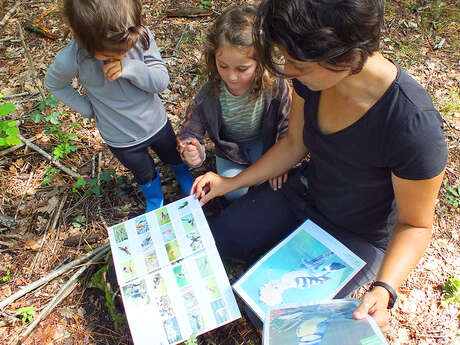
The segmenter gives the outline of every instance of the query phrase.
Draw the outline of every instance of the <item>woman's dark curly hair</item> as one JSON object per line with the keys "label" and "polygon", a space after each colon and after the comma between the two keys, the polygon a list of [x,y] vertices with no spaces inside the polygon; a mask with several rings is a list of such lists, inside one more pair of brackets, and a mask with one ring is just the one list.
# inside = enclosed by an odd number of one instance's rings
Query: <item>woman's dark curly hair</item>
{"label": "woman's dark curly hair", "polygon": [[[216,51],[220,45],[226,43],[241,49],[249,49],[254,46],[253,41],[253,31],[254,19],[257,13],[257,7],[248,3],[247,5],[237,6],[226,9],[216,20],[210,28],[207,36],[205,48],[205,54],[206,74],[212,90],[217,96],[220,92],[220,88],[221,78],[218,72],[216,64]],[[253,87],[251,89],[249,97],[249,101],[255,101],[267,87],[271,86],[272,80],[259,62],[258,56],[253,56],[257,63]]]}
{"label": "woman's dark curly hair", "polygon": [[72,30],[75,37],[81,47],[87,50],[90,56],[94,56],[95,53],[108,52],[123,54],[128,51],[140,42],[146,51],[149,47],[149,39],[148,34],[142,23],[142,4],[137,0],[64,0],[63,12],[64,16]]}
{"label": "woman's dark curly hair", "polygon": [[254,30],[254,43],[262,64],[275,75],[281,75],[280,67],[276,57],[276,48],[282,48],[295,60],[318,62],[324,67],[335,71],[350,68],[353,74],[360,72],[368,57],[378,50],[383,22],[383,0],[263,0],[258,10]]}

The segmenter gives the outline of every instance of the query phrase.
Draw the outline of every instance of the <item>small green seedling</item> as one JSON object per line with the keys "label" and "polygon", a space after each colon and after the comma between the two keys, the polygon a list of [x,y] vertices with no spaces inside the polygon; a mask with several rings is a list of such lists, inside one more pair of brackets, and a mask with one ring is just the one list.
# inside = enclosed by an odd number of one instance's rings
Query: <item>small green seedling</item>
{"label": "small green seedling", "polygon": [[8,282],[10,279],[10,269],[7,269],[6,274],[2,277],[2,281],[4,282]]}
{"label": "small green seedling", "polygon": [[453,304],[459,306],[460,306],[460,279],[457,277],[452,277],[446,281],[442,287],[443,297],[442,295],[441,302],[441,306],[446,309],[449,305]]}
{"label": "small green seedling", "polygon": [[[13,120],[14,121],[0,121],[0,146],[10,146],[17,145],[21,144],[21,140],[18,138],[19,130],[17,126],[17,121]],[[9,102],[0,104],[0,118],[8,115],[15,111],[16,109],[15,105]],[[0,93],[0,100],[3,96]]]}
{"label": "small green seedling", "polygon": [[17,309],[15,315],[21,316],[22,317],[22,321],[23,323],[28,322],[32,322],[34,319],[34,315],[36,311],[36,308],[34,307],[25,307]]}
{"label": "small green seedling", "polygon": [[211,8],[213,5],[212,1],[202,0],[200,0],[200,2],[204,9],[205,8]]}
{"label": "small green seedling", "polygon": [[73,223],[72,221],[72,225],[76,228],[79,228],[84,224],[86,223],[86,216],[82,215],[75,217]]}
{"label": "small green seedling", "polygon": [[447,190],[446,196],[447,202],[455,208],[459,207],[460,203],[460,184],[455,187],[453,187],[445,185],[445,189]]}

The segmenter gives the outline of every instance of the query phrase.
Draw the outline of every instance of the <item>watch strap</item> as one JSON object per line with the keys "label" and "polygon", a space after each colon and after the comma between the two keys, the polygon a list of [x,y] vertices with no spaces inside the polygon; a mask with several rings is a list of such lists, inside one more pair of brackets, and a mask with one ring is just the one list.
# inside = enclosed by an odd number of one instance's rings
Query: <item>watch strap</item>
{"label": "watch strap", "polygon": [[371,290],[376,286],[380,286],[384,288],[388,291],[390,296],[387,308],[390,309],[392,309],[396,301],[398,296],[395,290],[388,284],[384,282],[380,281],[374,281],[371,286]]}

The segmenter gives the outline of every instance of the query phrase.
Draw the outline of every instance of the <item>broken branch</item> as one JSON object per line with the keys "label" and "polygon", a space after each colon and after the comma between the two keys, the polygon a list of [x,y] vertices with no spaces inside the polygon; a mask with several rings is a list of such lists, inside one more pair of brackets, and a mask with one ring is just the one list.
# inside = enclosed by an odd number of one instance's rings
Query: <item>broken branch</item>
{"label": "broken branch", "polygon": [[107,243],[97,248],[88,253],[84,256],[73,261],[65,265],[60,268],[53,271],[46,276],[24,287],[12,295],[0,301],[0,310],[2,310],[12,302],[28,293],[45,284],[46,284],[55,278],[65,273],[74,267],[101,253],[101,252],[105,253],[109,248],[109,244]]}
{"label": "broken branch", "polygon": [[75,172],[76,168],[72,167],[72,169],[69,168],[60,163],[60,162],[53,160],[51,156],[45,151],[36,145],[34,144],[29,140],[23,137],[22,135],[18,134],[18,138],[22,141],[29,147],[33,149],[49,160],[52,163],[72,177],[79,178],[81,177],[81,175]]}

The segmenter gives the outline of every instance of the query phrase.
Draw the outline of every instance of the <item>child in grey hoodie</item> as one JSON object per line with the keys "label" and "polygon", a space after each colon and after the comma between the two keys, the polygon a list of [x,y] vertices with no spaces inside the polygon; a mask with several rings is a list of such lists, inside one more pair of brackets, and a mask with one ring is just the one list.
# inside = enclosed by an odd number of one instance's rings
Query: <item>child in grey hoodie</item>
{"label": "child in grey hoodie", "polygon": [[[167,88],[169,81],[168,72],[151,33],[142,23],[142,7],[138,0],[64,0],[64,13],[75,39],[57,54],[55,62],[49,67],[44,84],[58,99],[87,118],[94,118],[100,134],[112,152],[126,168],[132,171],[134,176],[145,196],[147,212],[163,205],[163,196],[159,174],[148,151],[148,147],[152,148],[163,162],[172,166],[172,170],[184,193],[188,194],[193,183],[193,179],[187,167],[182,161],[176,150],[176,138],[158,93]],[[72,87],[71,83],[74,77],[78,78],[85,89],[86,96],[79,93]]]}

